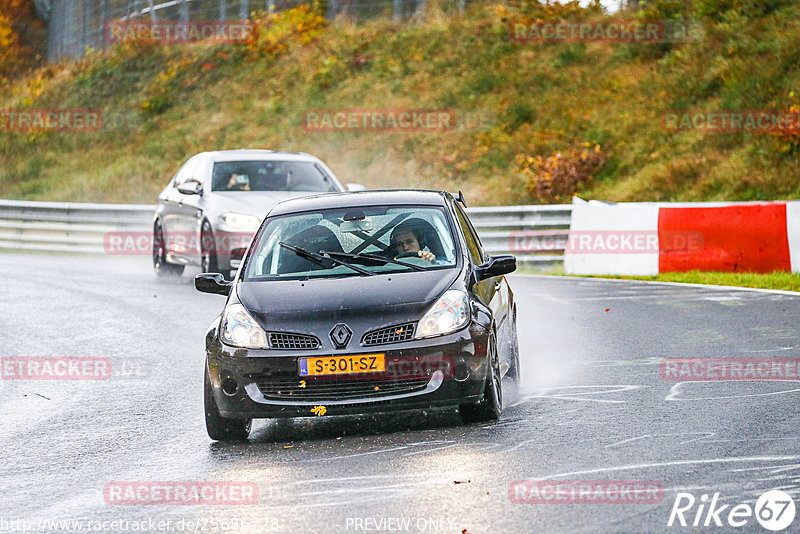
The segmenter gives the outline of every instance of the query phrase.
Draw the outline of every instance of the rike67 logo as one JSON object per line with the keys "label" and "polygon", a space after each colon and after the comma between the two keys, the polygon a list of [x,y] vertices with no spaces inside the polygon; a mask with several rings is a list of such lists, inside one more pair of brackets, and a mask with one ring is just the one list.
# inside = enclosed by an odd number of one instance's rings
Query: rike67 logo
{"label": "rike67 logo", "polygon": [[688,527],[738,527],[753,526],[753,518],[765,529],[776,532],[784,530],[791,526],[795,518],[796,512],[796,506],[794,501],[788,493],[778,490],[771,490],[761,495],[756,502],[754,507],[743,503],[735,505],[727,504],[719,504],[719,493],[714,493],[710,500],[708,495],[703,493],[698,500],[692,493],[679,492],[676,496],[667,524],[668,527],[677,526]]}

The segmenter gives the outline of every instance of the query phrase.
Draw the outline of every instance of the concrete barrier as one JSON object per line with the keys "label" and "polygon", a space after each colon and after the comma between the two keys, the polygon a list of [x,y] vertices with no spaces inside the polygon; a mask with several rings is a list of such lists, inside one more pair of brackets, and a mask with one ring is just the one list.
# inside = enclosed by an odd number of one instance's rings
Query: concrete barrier
{"label": "concrete barrier", "polygon": [[663,272],[706,271],[767,273],[776,271],[800,272],[800,201],[773,202],[699,203],[624,203],[616,204],[582,201],[577,198],[574,202],[569,240],[565,247],[565,270],[568,274],[655,275]]}

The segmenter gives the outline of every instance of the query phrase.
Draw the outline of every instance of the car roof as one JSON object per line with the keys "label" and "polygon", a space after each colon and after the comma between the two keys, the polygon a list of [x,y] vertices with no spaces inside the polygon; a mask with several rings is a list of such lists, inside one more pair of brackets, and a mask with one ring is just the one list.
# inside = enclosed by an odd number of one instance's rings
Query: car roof
{"label": "car roof", "polygon": [[213,161],[239,161],[250,160],[255,161],[270,160],[293,161],[304,161],[315,162],[319,159],[307,153],[302,153],[255,149],[237,149],[235,150],[228,150],[204,152],[199,154],[208,157]]}
{"label": "car roof", "polygon": [[277,204],[269,214],[269,216],[282,215],[299,212],[362,206],[387,205],[416,205],[447,206],[447,198],[453,198],[450,194],[444,191],[424,190],[373,190],[370,191],[330,193],[287,200]]}

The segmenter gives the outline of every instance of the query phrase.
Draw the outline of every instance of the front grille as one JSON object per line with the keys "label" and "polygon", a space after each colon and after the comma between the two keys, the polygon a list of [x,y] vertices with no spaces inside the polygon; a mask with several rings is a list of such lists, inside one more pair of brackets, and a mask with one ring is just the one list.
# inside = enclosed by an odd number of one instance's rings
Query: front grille
{"label": "front grille", "polygon": [[273,400],[285,400],[317,402],[334,400],[365,399],[408,393],[424,389],[428,382],[429,378],[395,379],[388,380],[355,378],[347,380],[326,378],[280,378],[265,376],[257,376],[253,378],[265,398]]}
{"label": "front grille", "polygon": [[362,340],[363,345],[368,346],[395,343],[412,339],[414,334],[414,323],[407,323],[402,325],[398,325],[369,332],[365,334]]}
{"label": "front grille", "polygon": [[319,339],[314,336],[300,334],[273,332],[269,332],[269,346],[273,349],[295,350],[310,349],[315,349],[321,346]]}

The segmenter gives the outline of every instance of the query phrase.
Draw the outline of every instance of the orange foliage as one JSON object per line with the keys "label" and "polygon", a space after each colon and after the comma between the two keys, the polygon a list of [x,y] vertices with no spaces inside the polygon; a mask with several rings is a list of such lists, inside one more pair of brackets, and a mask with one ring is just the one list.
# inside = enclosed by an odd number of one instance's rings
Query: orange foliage
{"label": "orange foliage", "polygon": [[0,78],[4,78],[10,74],[18,70],[23,58],[22,48],[17,34],[12,27],[10,19],[0,11]]}
{"label": "orange foliage", "polygon": [[326,26],[327,22],[324,17],[318,14],[315,10],[308,6],[299,6],[299,7],[274,14],[264,13],[256,13],[253,21],[256,25],[258,30],[256,36],[247,44],[251,51],[269,55],[275,55],[287,49],[293,44],[305,44],[320,36]]}
{"label": "orange foliage", "polygon": [[567,200],[576,193],[579,187],[590,183],[594,175],[603,165],[606,159],[598,144],[592,149],[587,147],[583,149],[571,149],[562,153],[556,153],[547,157],[518,155],[516,160],[518,168],[523,175],[527,177],[526,189],[533,197],[549,202],[554,202]]}
{"label": "orange foliage", "polygon": [[[800,129],[797,120],[787,124],[782,124],[773,128],[769,133],[776,138],[779,143],[781,153],[786,152],[793,154],[800,152]],[[789,107],[786,114],[795,117],[800,116],[800,105],[794,104]],[[794,97],[794,92],[789,95]]]}
{"label": "orange foliage", "polygon": [[0,80],[13,75],[31,65],[34,54],[30,47],[26,45],[25,40],[42,40],[41,34],[31,36],[31,33],[40,32],[43,28],[41,22],[36,20],[33,14],[33,0],[4,0],[0,5]]}

